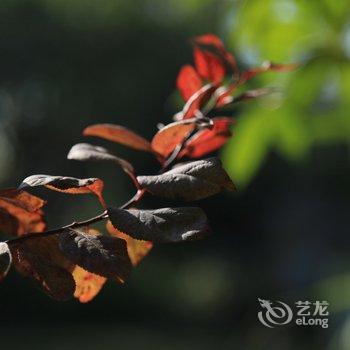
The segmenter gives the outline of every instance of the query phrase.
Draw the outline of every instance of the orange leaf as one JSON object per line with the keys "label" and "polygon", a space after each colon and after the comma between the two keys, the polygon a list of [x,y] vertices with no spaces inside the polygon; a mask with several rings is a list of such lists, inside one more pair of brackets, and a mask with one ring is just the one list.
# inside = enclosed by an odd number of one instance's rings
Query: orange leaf
{"label": "orange leaf", "polygon": [[158,131],[155,135],[151,143],[153,150],[159,154],[166,158],[173,152],[177,145],[181,144],[186,137],[196,128],[196,123],[193,118],[192,120],[174,122],[167,125]]}
{"label": "orange leaf", "polygon": [[107,231],[113,236],[124,239],[127,243],[127,251],[133,266],[137,266],[140,263],[153,247],[153,243],[148,241],[143,241],[137,240],[122,232],[113,227],[112,223],[109,220],[106,225]]}
{"label": "orange leaf", "polygon": [[103,207],[106,208],[106,204],[102,195],[104,184],[102,180],[95,178],[79,179],[71,177],[63,176],[39,175],[32,175],[23,180],[19,187],[20,189],[27,188],[43,186],[55,191],[70,194],[86,194],[91,193],[95,195],[98,199]]}
{"label": "orange leaf", "polygon": [[214,54],[206,50],[201,50],[197,48],[194,48],[194,59],[197,71],[204,78],[215,84],[221,83],[225,76],[226,70],[224,65],[220,58]]}
{"label": "orange leaf", "polygon": [[184,65],[180,70],[178,75],[176,84],[184,100],[186,101],[195,93],[202,87],[202,83],[201,79],[195,69],[190,65]]}
{"label": "orange leaf", "polygon": [[92,125],[84,129],[83,134],[85,136],[94,136],[98,137],[124,145],[135,149],[150,152],[152,152],[150,142],[141,136],[130,130],[121,126],[112,124],[98,124]]}
{"label": "orange leaf", "polygon": [[41,232],[45,230],[46,225],[43,216],[42,208],[46,202],[38,197],[34,196],[27,192],[14,189],[10,189],[6,190],[0,191],[0,230],[5,233],[20,236],[30,232]]}
{"label": "orange leaf", "polygon": [[74,279],[76,284],[76,288],[75,290],[74,297],[78,299],[82,303],[86,303],[92,300],[100,291],[107,280],[106,278],[92,273],[87,271],[80,267],[76,265],[72,273]]}
{"label": "orange leaf", "polygon": [[183,156],[187,156],[191,158],[199,158],[222,147],[232,135],[230,130],[230,126],[234,123],[234,119],[226,117],[217,117],[212,119],[213,121],[213,127],[210,129],[203,129],[198,131],[193,137],[188,140],[184,149],[179,155],[179,159]]}

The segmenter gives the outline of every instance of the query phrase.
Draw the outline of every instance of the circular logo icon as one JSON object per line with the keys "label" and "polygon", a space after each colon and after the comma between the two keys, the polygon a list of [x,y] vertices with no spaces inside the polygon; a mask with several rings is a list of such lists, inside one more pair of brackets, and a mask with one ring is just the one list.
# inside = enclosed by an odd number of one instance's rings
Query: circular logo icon
{"label": "circular logo icon", "polygon": [[284,325],[289,323],[292,319],[293,315],[291,308],[287,304],[280,301],[276,301],[272,302],[271,301],[258,298],[259,302],[261,306],[264,310],[258,313],[258,317],[260,322],[267,327],[272,328],[276,326]]}

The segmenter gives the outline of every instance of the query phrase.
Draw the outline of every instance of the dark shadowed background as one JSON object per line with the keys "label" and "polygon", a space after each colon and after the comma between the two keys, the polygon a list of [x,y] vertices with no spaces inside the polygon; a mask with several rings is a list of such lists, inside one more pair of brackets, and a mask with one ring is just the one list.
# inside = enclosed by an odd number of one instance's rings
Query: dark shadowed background
{"label": "dark shadowed background", "polygon": [[[350,183],[349,147],[350,143],[350,14],[348,0],[235,0],[98,0],[0,0],[0,188],[17,186],[24,177],[33,174],[69,175],[77,177],[100,177],[106,180],[108,203],[118,205],[128,199],[133,190],[128,178],[115,166],[76,163],[65,159],[71,145],[84,140],[80,132],[89,124],[107,122],[125,125],[150,139],[155,132],[157,122],[168,122],[181,106],[181,100],[175,90],[175,80],[179,68],[192,60],[189,38],[209,32],[219,35],[236,55],[241,67],[259,65],[266,59],[278,62],[303,62],[304,66],[296,72],[278,75],[271,72],[252,81],[251,87],[265,85],[278,87],[282,93],[237,106],[230,114],[237,117],[235,136],[220,154],[227,169],[240,190],[237,194],[221,194],[198,203],[207,213],[216,234],[200,242],[156,247],[135,271],[124,286],[108,283],[99,296],[89,304],[83,305],[74,300],[62,303],[51,300],[26,280],[12,273],[0,287],[0,329],[1,349],[31,349],[39,346],[45,349],[213,349],[350,349]],[[268,329],[258,322],[257,314],[260,309],[258,298],[284,301],[291,305],[300,300],[327,300],[330,304],[329,329],[291,325]],[[87,196],[73,197],[43,190],[35,192],[49,201],[46,211],[50,227],[89,217],[100,210],[94,198]],[[132,162],[140,174],[155,173],[157,165],[152,156],[89,137],[88,142],[105,146]],[[141,205],[149,208],[171,203],[148,197]]]}

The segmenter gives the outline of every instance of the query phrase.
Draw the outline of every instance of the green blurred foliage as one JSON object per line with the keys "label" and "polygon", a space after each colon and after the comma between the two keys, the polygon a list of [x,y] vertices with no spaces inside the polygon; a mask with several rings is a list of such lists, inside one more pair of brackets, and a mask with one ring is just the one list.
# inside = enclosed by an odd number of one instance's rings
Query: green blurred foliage
{"label": "green blurred foliage", "polygon": [[301,66],[296,72],[278,75],[271,73],[256,78],[252,85],[276,85],[282,94],[268,97],[245,106],[239,116],[238,126],[235,130],[236,135],[226,148],[223,155],[230,172],[241,188],[248,184],[256,174],[269,151],[275,150],[290,161],[298,161],[307,158],[314,145],[326,145],[334,143],[349,143],[350,139],[349,95],[350,91],[350,9],[349,2],[345,0],[321,0],[317,1],[303,0],[268,0],[264,1],[253,0],[238,2],[234,19],[230,28],[229,41],[240,60],[256,66],[266,59],[281,63],[300,62]]}

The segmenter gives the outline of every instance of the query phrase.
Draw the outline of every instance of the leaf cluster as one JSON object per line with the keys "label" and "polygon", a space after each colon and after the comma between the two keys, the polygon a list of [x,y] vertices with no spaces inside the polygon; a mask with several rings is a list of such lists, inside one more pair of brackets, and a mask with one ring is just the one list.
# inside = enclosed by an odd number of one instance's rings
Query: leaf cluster
{"label": "leaf cluster", "polygon": [[[141,151],[152,153],[160,163],[160,170],[154,174],[140,175],[130,162],[118,157],[102,147],[86,143],[80,143],[73,146],[67,155],[68,159],[78,161],[111,162],[121,167],[134,184],[136,194],[126,203],[120,206],[104,201],[104,180],[96,178],[80,179],[68,176],[32,175],[23,180],[18,188],[0,191],[0,231],[14,237],[0,244],[0,279],[4,279],[12,264],[21,275],[31,278],[46,293],[56,300],[65,300],[74,296],[82,302],[88,302],[96,296],[108,279],[124,284],[132,269],[148,254],[155,244],[183,242],[196,240],[209,235],[211,231],[206,214],[200,207],[186,206],[186,203],[203,199],[225,190],[235,191],[236,187],[216,157],[198,159],[220,148],[232,136],[230,128],[234,122],[231,117],[221,116],[219,111],[223,106],[260,96],[267,90],[249,91],[234,97],[235,90],[253,76],[269,70],[283,71],[292,68],[269,63],[261,67],[239,72],[235,59],[225,48],[220,39],[210,33],[193,39],[195,67],[187,65],[181,68],[177,80],[177,87],[185,102],[182,110],[173,117],[173,121],[158,130],[151,141],[124,127],[112,124],[100,124],[88,126],[82,135],[102,138]],[[54,229],[47,230],[43,209],[47,202],[31,193],[38,187],[73,195],[92,194],[97,198],[103,208],[103,212],[92,218]],[[185,202],[182,207],[172,207],[148,209],[140,209],[136,206],[146,193],[151,195]],[[90,226],[95,223],[106,219],[106,229],[101,233]],[[184,157],[187,161],[179,164]],[[213,111],[214,117],[208,114]]]}

